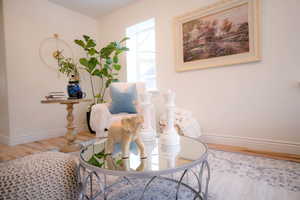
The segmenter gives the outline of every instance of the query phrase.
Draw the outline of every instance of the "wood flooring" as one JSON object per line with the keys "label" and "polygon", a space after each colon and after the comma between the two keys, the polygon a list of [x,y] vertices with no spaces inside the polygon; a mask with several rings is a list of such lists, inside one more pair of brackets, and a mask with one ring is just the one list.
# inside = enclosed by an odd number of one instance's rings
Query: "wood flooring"
{"label": "wood flooring", "polygon": [[283,160],[296,162],[300,163],[300,155],[291,154],[283,153],[272,152],[255,150],[250,149],[243,147],[231,146],[227,145],[213,144],[207,144],[210,149],[223,150],[223,151],[234,152],[250,155],[256,156],[260,156],[269,158]]}
{"label": "wood flooring", "polygon": [[[0,162],[11,160],[35,153],[47,151],[56,149],[60,149],[65,143],[66,142],[65,138],[62,136],[60,137],[42,140],[34,142],[12,146],[0,145]],[[95,138],[95,135],[89,133],[83,132],[82,132],[77,135],[77,139],[76,142],[78,142],[87,141]]]}
{"label": "wood flooring", "polygon": [[[61,137],[53,138],[34,142],[12,146],[0,145],[0,162],[16,159],[28,155],[40,152],[49,151],[49,150],[58,149],[64,145],[65,141],[64,136]],[[208,144],[208,147],[212,149],[227,151],[232,152],[236,152],[250,155],[261,156],[276,159],[291,161],[300,163],[300,155],[287,154],[283,153],[279,153],[253,150],[242,147],[231,146],[215,144]],[[95,138],[95,135],[86,132],[82,132],[77,135],[77,142],[87,141]]]}

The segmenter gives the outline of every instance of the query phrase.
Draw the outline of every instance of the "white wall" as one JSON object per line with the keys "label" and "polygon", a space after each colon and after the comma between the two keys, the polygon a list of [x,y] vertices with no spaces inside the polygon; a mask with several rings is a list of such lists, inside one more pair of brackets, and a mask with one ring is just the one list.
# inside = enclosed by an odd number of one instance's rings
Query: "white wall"
{"label": "white wall", "polygon": [[[65,106],[56,104],[52,105],[41,104],[40,100],[51,91],[66,91],[67,80],[62,75],[59,79],[56,71],[49,68],[44,65],[39,56],[39,48],[42,41],[46,38],[53,36],[54,33],[58,33],[60,37],[70,44],[75,51],[75,55],[80,56],[80,49],[72,43],[74,39],[79,38],[84,34],[88,34],[96,37],[97,29],[95,20],[72,11],[52,3],[46,0],[3,0],[4,12],[4,26],[6,46],[6,66],[8,85],[9,113],[10,127],[10,144],[24,143],[35,140],[64,135],[66,123],[65,117],[66,115]],[[75,107],[76,126],[82,129],[85,124],[85,112],[88,104],[83,104]],[[84,80],[82,84],[84,88],[88,88]]]}
{"label": "white wall", "polygon": [[3,4],[2,0],[0,0],[0,141],[3,141],[3,143],[8,143],[9,139],[9,120],[8,105],[7,84],[6,68],[5,55],[5,49],[4,34],[4,30],[3,9]]}
{"label": "white wall", "polygon": [[[262,50],[263,58],[261,62],[179,73],[174,71],[174,47],[172,39],[172,21],[174,17],[215,2],[215,0],[145,0],[121,9],[102,18],[99,22],[99,31],[101,42],[116,40],[124,36],[126,27],[155,16],[156,22],[157,52],[157,64],[158,86],[161,91],[171,88],[175,90],[177,95],[177,104],[181,107],[192,111],[201,124],[204,134],[204,139],[209,142],[247,146],[251,148],[300,154],[300,89],[299,84],[300,78],[299,41],[300,28],[297,22],[300,16],[300,0],[262,0]],[[125,71],[123,71],[123,79],[125,79]]]}

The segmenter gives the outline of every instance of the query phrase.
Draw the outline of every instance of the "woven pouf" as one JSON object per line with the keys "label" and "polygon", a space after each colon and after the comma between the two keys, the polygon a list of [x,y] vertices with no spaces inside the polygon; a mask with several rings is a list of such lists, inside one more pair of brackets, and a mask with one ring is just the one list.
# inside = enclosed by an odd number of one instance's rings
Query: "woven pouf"
{"label": "woven pouf", "polygon": [[72,155],[56,152],[45,152],[28,156],[18,159],[0,164],[0,199],[10,199],[17,200],[29,199],[33,200],[38,199],[38,200],[60,199],[69,200],[78,199],[79,186],[76,173],[77,173],[77,165],[76,161]]}

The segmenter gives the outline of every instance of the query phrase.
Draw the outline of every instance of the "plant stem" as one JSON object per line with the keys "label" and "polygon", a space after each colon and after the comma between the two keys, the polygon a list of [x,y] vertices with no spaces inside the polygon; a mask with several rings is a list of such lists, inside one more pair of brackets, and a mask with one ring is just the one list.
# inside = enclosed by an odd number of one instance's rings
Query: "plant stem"
{"label": "plant stem", "polygon": [[[102,94],[104,83],[104,77],[102,77],[101,80],[101,87],[99,95],[100,95],[100,100],[102,104],[104,100],[104,96]],[[100,56],[99,61],[100,70],[102,70],[103,66],[102,68],[102,61]]]}
{"label": "plant stem", "polygon": [[104,99],[105,94],[106,90],[106,87],[105,87],[103,92],[102,99]]}
{"label": "plant stem", "polygon": [[96,103],[97,103],[95,99],[95,95],[93,83],[92,79],[92,75],[90,75],[90,79],[92,90],[93,97],[96,105]]}
{"label": "plant stem", "polygon": [[100,97],[102,102],[103,102],[104,96],[102,95],[103,91],[104,82],[104,78],[102,76],[101,80],[101,84]]}

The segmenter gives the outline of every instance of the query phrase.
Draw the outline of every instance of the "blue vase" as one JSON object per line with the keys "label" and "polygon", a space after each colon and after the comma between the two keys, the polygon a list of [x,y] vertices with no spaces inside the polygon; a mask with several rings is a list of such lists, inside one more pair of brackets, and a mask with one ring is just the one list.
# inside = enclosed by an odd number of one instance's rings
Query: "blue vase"
{"label": "blue vase", "polygon": [[83,98],[83,93],[80,87],[79,82],[80,81],[69,81],[69,84],[67,86],[68,95],[70,99],[79,99]]}

